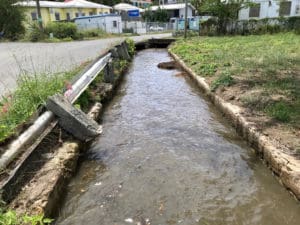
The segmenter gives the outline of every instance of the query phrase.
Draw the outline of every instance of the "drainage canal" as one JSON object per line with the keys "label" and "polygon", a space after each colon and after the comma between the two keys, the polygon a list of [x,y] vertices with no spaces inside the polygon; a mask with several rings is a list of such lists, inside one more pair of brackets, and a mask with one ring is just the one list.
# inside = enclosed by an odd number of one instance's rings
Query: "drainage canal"
{"label": "drainage canal", "polygon": [[268,169],[259,161],[253,152],[234,132],[211,106],[201,95],[188,78],[176,70],[163,70],[156,67],[159,62],[171,61],[166,50],[148,49],[138,53],[124,83],[120,88],[117,97],[109,104],[103,117],[104,133],[91,147],[81,165],[77,174],[69,184],[67,196],[57,221],[60,225],[93,225],[150,224],[157,225],[180,224],[189,225],[194,224],[233,225],[248,224],[267,225],[300,224],[299,204],[279,184]]}

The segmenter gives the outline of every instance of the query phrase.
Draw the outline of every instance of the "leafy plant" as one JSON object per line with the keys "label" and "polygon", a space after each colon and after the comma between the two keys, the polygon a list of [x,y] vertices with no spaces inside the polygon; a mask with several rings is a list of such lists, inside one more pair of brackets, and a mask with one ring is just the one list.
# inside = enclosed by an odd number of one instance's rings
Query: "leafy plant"
{"label": "leafy plant", "polygon": [[234,82],[234,80],[230,73],[227,71],[226,71],[222,73],[217,79],[212,82],[211,86],[211,90],[214,91],[219,87],[222,86],[229,86],[233,84]]}
{"label": "leafy plant", "polygon": [[43,225],[49,224],[54,221],[52,220],[54,219],[44,218],[44,215],[35,215],[31,216],[27,215],[24,215],[22,219],[23,220],[22,223],[34,225]]}
{"label": "leafy plant", "polygon": [[135,44],[133,40],[128,38],[124,41],[126,41],[128,48],[128,52],[131,57],[134,55],[135,51]]}
{"label": "leafy plant", "polygon": [[22,215],[18,216],[16,212],[12,210],[9,210],[5,212],[0,212],[0,225],[24,225],[22,224],[31,225],[43,225],[50,224],[53,220],[54,219],[45,218],[44,215],[35,215],[31,216],[27,215]]}
{"label": "leafy plant", "polygon": [[204,64],[200,66],[200,68],[201,74],[205,75],[209,75],[207,76],[211,75],[215,74],[215,73],[217,70],[217,65],[213,63],[208,64],[210,63],[206,64]]}

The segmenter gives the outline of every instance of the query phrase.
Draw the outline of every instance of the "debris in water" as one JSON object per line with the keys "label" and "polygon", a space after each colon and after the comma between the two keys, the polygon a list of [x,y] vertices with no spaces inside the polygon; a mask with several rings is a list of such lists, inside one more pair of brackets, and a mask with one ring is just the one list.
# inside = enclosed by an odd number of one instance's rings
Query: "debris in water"
{"label": "debris in water", "polygon": [[182,77],[188,75],[186,73],[182,72],[178,73],[177,74],[176,72],[175,77]]}
{"label": "debris in water", "polygon": [[99,186],[102,185],[102,182],[99,182],[95,183],[95,186]]}
{"label": "debris in water", "polygon": [[174,69],[178,68],[178,67],[175,61],[172,61],[168,62],[162,62],[157,65],[158,67],[158,68],[171,70]]}
{"label": "debris in water", "polygon": [[126,221],[125,222],[129,223],[133,223],[134,222],[132,218],[128,218],[124,220]]}
{"label": "debris in water", "polygon": [[161,203],[159,209],[160,215],[162,215],[164,210],[164,205],[165,204]]}

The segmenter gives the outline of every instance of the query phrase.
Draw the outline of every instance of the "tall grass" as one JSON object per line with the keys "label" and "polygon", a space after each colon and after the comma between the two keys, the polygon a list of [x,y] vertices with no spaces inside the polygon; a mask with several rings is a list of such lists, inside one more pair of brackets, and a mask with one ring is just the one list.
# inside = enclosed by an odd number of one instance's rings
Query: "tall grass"
{"label": "tall grass", "polygon": [[61,92],[64,86],[65,82],[69,80],[76,75],[81,68],[77,68],[72,71],[64,73],[52,74],[41,74],[32,76],[26,75],[20,76],[17,89],[10,95],[2,98],[0,102],[0,143],[2,142],[15,133],[18,127],[30,119],[31,116],[37,111],[38,107],[43,105],[48,97],[56,93]]}

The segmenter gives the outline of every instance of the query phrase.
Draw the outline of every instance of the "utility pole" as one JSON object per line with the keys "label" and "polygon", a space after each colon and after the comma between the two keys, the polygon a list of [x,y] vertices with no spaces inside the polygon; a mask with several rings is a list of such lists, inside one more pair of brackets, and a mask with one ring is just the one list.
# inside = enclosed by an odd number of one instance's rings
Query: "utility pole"
{"label": "utility pole", "polygon": [[186,40],[187,36],[187,26],[188,22],[187,21],[187,17],[188,5],[187,0],[185,0],[185,12],[184,27],[184,37]]}
{"label": "utility pole", "polygon": [[40,4],[39,0],[36,0],[37,13],[37,17],[38,23],[40,30],[43,30],[43,25],[42,21],[41,12]]}

